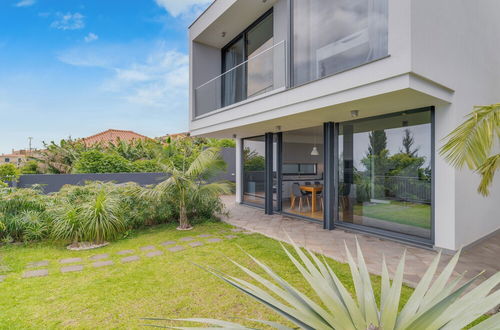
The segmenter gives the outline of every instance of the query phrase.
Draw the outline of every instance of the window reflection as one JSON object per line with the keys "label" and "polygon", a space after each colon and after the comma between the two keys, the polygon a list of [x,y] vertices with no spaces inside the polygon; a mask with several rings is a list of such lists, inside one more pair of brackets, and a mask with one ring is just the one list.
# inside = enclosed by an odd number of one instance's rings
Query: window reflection
{"label": "window reflection", "polygon": [[294,5],[294,77],[296,85],[301,84],[346,70],[388,55],[388,34],[387,25],[388,5],[386,0],[296,0]]}
{"label": "window reflection", "polygon": [[432,172],[431,159],[431,115],[429,111],[364,120],[340,124],[339,149],[339,219],[343,222],[366,226],[431,239],[431,209],[432,205],[431,176]]}
{"label": "window reflection", "polygon": [[243,140],[243,201],[247,203],[258,205],[263,207],[265,203],[265,136],[260,136]]}

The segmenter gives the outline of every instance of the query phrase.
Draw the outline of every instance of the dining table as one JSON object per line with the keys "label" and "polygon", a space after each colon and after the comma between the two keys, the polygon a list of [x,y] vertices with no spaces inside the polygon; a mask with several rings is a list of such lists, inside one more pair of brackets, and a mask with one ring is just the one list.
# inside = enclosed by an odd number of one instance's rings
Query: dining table
{"label": "dining table", "polygon": [[301,191],[308,192],[310,192],[312,195],[312,200],[311,211],[312,213],[316,212],[316,204],[317,200],[316,197],[317,193],[318,193],[322,192],[323,188],[323,185],[319,184],[321,185],[314,184],[316,185],[301,185],[300,187]]}

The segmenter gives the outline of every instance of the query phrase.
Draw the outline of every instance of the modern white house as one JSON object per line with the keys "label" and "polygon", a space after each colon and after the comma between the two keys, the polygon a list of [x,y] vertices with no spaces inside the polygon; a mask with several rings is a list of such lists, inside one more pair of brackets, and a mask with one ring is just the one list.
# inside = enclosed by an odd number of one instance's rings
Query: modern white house
{"label": "modern white house", "polygon": [[489,197],[482,197],[475,191],[480,179],[472,171],[451,168],[438,153],[444,137],[452,131],[475,106],[500,102],[500,21],[496,17],[500,9],[500,0],[216,0],[190,27],[190,130],[192,135],[237,139],[237,202],[260,208],[268,214],[279,213],[322,223],[326,231],[337,227],[453,251],[476,242],[500,229],[500,180],[496,178]]}

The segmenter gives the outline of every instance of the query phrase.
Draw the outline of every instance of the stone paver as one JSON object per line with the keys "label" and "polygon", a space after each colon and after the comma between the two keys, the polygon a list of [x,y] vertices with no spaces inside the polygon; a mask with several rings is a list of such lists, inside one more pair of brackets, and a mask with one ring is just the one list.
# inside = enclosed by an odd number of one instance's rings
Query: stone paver
{"label": "stone paver", "polygon": [[[343,263],[347,262],[344,245],[345,241],[351,252],[355,254],[355,238],[357,238],[362,249],[369,272],[380,276],[382,257],[384,254],[390,273],[394,273],[402,253],[406,248],[407,254],[407,260],[405,272],[405,283],[413,287],[418,283],[437,253],[437,251],[407,245],[390,240],[347,231],[339,228],[328,232],[322,228],[322,224],[288,217],[279,214],[265,215],[263,210],[249,207],[235,203],[234,196],[223,196],[223,200],[229,212],[229,216],[224,216],[222,221],[238,227],[231,230],[233,232],[242,232],[249,231],[256,232],[277,240],[288,242],[288,235],[298,245],[309,249]],[[498,259],[500,252],[500,231],[487,239],[469,248],[463,250],[455,271],[454,276],[468,270],[464,277],[467,281],[484,269],[487,276],[495,273],[500,270]],[[443,254],[440,270],[451,257]]]}
{"label": "stone paver", "polygon": [[69,266],[65,266],[61,268],[61,271],[62,273],[77,272],[83,271],[84,267],[83,265],[71,265]]}
{"label": "stone paver", "polygon": [[62,259],[59,261],[61,264],[65,264],[72,263],[81,262],[82,260],[82,258],[77,257],[75,258],[70,258]]}
{"label": "stone paver", "polygon": [[108,259],[110,255],[108,254],[100,254],[92,256],[89,259],[93,261],[105,259]]}
{"label": "stone paver", "polygon": [[3,282],[6,278],[8,276],[4,275],[0,275],[0,282]]}
{"label": "stone paver", "polygon": [[210,243],[215,243],[223,241],[221,240],[223,239],[216,238],[213,238],[205,240]]}
{"label": "stone paver", "polygon": [[9,266],[4,265],[0,265],[0,273],[4,272],[8,272],[12,270],[11,269]]}
{"label": "stone paver", "polygon": [[212,235],[206,234],[202,234],[200,235],[196,236],[200,238],[205,238],[212,237]]}
{"label": "stone paver", "polygon": [[162,243],[159,245],[166,246],[172,245],[176,243],[176,241],[167,241]]}
{"label": "stone paver", "polygon": [[32,262],[27,265],[27,268],[34,268],[45,267],[49,265],[49,261],[46,260],[42,261]]}
{"label": "stone paver", "polygon": [[151,245],[147,246],[146,246],[139,248],[143,251],[148,251],[155,250],[156,248],[155,246]]}
{"label": "stone paver", "polygon": [[140,260],[140,258],[141,257],[133,255],[135,256],[130,256],[122,258],[121,261],[124,263],[132,262]]}
{"label": "stone paver", "polygon": [[37,269],[39,270],[34,270],[23,272],[25,273],[21,276],[24,278],[43,277],[48,275],[49,273],[50,272],[46,269]]}
{"label": "stone paver", "polygon": [[234,239],[238,237],[239,236],[231,235],[226,235],[228,236],[224,236],[228,239]]}
{"label": "stone paver", "polygon": [[116,253],[118,255],[125,255],[134,253],[134,250],[123,250]]}
{"label": "stone paver", "polygon": [[183,246],[175,246],[168,249],[171,252],[176,252],[181,251],[185,249]]}
{"label": "stone paver", "polygon": [[194,238],[192,237],[184,237],[179,240],[185,242],[194,240]]}
{"label": "stone paver", "polygon": [[188,244],[192,247],[195,247],[205,245],[201,242],[192,242]]}
{"label": "stone paver", "polygon": [[106,260],[102,261],[94,262],[92,265],[93,267],[98,268],[112,265],[115,263],[111,260]]}
{"label": "stone paver", "polygon": [[146,254],[146,257],[154,257],[158,256],[163,255],[163,251],[157,250],[158,251],[153,251]]}

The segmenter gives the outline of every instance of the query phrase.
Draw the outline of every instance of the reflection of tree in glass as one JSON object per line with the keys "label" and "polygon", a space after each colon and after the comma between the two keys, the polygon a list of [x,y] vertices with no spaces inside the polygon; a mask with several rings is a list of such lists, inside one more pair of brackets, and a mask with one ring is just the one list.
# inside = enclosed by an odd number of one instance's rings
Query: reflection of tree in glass
{"label": "reflection of tree in glass", "polygon": [[244,148],[243,156],[244,166],[244,170],[247,171],[264,171],[265,169],[265,158],[257,152],[247,147],[248,148]]}

